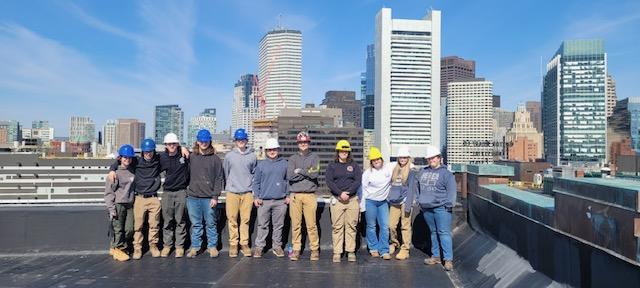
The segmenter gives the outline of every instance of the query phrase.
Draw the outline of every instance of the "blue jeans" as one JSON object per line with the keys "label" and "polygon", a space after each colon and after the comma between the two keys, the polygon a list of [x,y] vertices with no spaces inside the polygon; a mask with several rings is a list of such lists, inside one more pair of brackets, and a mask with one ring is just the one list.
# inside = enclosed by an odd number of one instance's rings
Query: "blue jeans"
{"label": "blue jeans", "polygon": [[450,212],[443,206],[440,207],[423,209],[423,216],[431,232],[431,251],[433,257],[440,257],[440,248],[442,248],[444,256],[443,259],[446,261],[453,261],[452,237],[451,232],[452,216],[452,212]]}
{"label": "blue jeans", "polygon": [[[207,247],[209,248],[213,248],[217,246],[218,237],[217,226],[217,212],[215,208],[211,208],[210,205],[211,198],[205,198],[187,197],[187,209],[191,223],[191,248],[200,249],[202,242],[203,226],[206,225]],[[203,219],[205,223],[203,224]]]}
{"label": "blue jeans", "polygon": [[[366,209],[365,214],[367,227],[366,228],[366,234],[367,242],[370,252],[378,251],[381,255],[389,252],[389,207],[386,200],[378,201],[366,199]],[[379,231],[379,235],[376,235],[376,223],[380,226]]]}

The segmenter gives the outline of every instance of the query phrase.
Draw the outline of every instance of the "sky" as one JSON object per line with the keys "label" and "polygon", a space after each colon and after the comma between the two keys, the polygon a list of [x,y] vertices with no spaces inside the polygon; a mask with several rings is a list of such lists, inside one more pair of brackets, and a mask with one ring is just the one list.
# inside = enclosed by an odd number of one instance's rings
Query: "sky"
{"label": "sky", "polygon": [[640,64],[640,1],[589,1],[579,0],[557,1],[510,0],[496,1],[451,0],[447,1],[267,1],[257,0],[235,1],[132,1],[124,0],[102,1],[62,1],[10,0],[0,2],[0,120],[17,120],[29,129],[32,120],[49,120],[59,136],[68,136],[70,116],[91,116],[98,131],[108,119],[137,118],[147,123],[147,136],[152,136],[154,105],[179,104],[185,112],[185,122],[208,107],[218,108],[218,130],[229,128],[234,85],[244,73],[257,73],[259,41],[265,33],[279,25],[303,31],[303,88],[302,103],[320,103],[328,90],[353,90],[360,94],[360,73],[365,71],[366,46],[374,41],[375,15],[384,7],[391,8],[393,18],[421,19],[432,9],[442,10],[442,56],[455,55],[476,61],[476,75],[494,82],[494,94],[502,95],[502,107],[513,110],[521,103],[531,100],[539,101],[543,68],[564,39],[604,38],[608,59],[608,72],[616,79],[618,99],[640,95],[640,83],[637,70]]}

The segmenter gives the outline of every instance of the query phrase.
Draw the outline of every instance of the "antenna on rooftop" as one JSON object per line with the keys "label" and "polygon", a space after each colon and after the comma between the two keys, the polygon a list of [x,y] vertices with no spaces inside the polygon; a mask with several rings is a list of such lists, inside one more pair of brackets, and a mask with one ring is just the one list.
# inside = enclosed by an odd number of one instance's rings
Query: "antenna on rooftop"
{"label": "antenna on rooftop", "polygon": [[277,26],[279,30],[282,30],[283,29],[282,22],[282,15],[283,17],[282,13],[279,13],[278,16],[278,26]]}

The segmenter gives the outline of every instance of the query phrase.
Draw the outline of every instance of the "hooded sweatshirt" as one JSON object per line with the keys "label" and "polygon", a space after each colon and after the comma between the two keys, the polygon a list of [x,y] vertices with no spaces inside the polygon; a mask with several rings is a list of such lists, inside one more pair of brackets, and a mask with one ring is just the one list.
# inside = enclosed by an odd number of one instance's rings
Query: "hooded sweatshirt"
{"label": "hooded sweatshirt", "polygon": [[123,166],[120,166],[116,171],[117,179],[113,182],[109,180],[106,181],[105,193],[104,197],[106,205],[112,215],[117,211],[116,210],[115,204],[129,204],[134,202],[134,193],[132,186],[134,182],[135,176],[132,172]]}
{"label": "hooded sweatshirt", "polygon": [[151,160],[147,160],[142,157],[137,157],[135,162],[131,164],[135,166],[135,174],[134,189],[136,194],[145,195],[153,195],[158,193],[156,192],[160,189],[161,183],[161,179],[160,174],[161,170],[160,163],[160,158],[158,154],[154,152],[154,156]]}
{"label": "hooded sweatshirt", "polygon": [[359,165],[354,161],[343,163],[337,161],[328,164],[326,171],[326,184],[334,196],[339,197],[343,191],[348,192],[350,197],[356,195],[361,185],[361,181],[362,173]]}
{"label": "hooded sweatshirt", "polygon": [[182,156],[180,148],[179,146],[176,154],[172,156],[167,152],[159,153],[160,157],[160,164],[162,171],[166,171],[163,189],[164,192],[173,192],[186,189],[189,183],[189,159]]}
{"label": "hooded sweatshirt", "polygon": [[227,153],[224,159],[223,165],[226,182],[225,190],[229,192],[240,194],[252,191],[252,186],[255,170],[257,163],[257,159],[253,149],[252,148],[248,148],[243,152],[236,147],[231,152]]}
{"label": "hooded sweatshirt", "polygon": [[[415,198],[422,209],[436,208],[437,207],[444,206],[447,208],[451,208],[454,206],[456,198],[456,184],[454,175],[444,166],[441,166],[435,169],[430,167],[426,167],[413,174],[414,179],[410,183],[409,192],[406,203],[412,203]],[[412,205],[405,205],[405,211],[409,212]]]}
{"label": "hooded sweatshirt", "polygon": [[187,191],[187,195],[190,197],[203,198],[216,198],[220,195],[224,185],[224,176],[221,159],[215,154],[215,149],[210,146],[205,150],[200,150],[197,145],[193,148],[193,152],[190,156],[190,182]]}
{"label": "hooded sweatshirt", "polygon": [[288,196],[289,192],[288,190],[287,169],[287,160],[280,156],[275,159],[271,159],[267,158],[258,162],[253,181],[253,192],[255,198],[265,200],[273,200],[282,199]]}
{"label": "hooded sweatshirt", "polygon": [[[306,153],[299,152],[289,157],[288,162],[288,169],[287,173],[291,192],[313,193],[317,191],[318,185],[318,175],[320,168],[318,156],[314,153],[310,152],[307,149]],[[295,169],[300,169],[299,173],[295,173]]]}
{"label": "hooded sweatshirt", "polygon": [[365,200],[367,199],[377,201],[383,201],[387,199],[391,186],[392,174],[396,164],[395,162],[391,163],[384,163],[380,169],[370,168],[365,170],[362,176],[362,198],[360,202],[361,211],[365,211]]}

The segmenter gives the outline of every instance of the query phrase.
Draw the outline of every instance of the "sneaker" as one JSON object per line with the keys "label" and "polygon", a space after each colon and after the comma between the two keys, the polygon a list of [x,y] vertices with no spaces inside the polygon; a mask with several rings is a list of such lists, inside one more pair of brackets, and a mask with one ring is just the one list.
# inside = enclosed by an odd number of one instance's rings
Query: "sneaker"
{"label": "sneaker", "polygon": [[263,249],[261,248],[255,248],[253,255],[254,258],[261,258],[263,253]]}
{"label": "sneaker", "polygon": [[318,261],[320,258],[319,254],[319,250],[315,250],[311,251],[311,253],[310,260],[313,261]]}
{"label": "sneaker", "polygon": [[232,258],[236,258],[238,255],[238,246],[236,245],[230,245],[229,250],[229,257]]}
{"label": "sneaker", "polygon": [[293,261],[298,261],[301,253],[300,252],[299,250],[293,250],[292,255],[291,253],[290,260]]}
{"label": "sneaker", "polygon": [[184,255],[184,249],[181,247],[177,247],[175,251],[175,258],[182,258]]}
{"label": "sneaker", "polygon": [[282,248],[278,246],[278,247],[273,248],[272,251],[275,256],[281,258],[279,257],[283,257],[285,256],[284,252]]}
{"label": "sneaker", "polygon": [[130,258],[128,254],[123,251],[119,249],[113,249],[113,258],[118,261],[128,261]]}
{"label": "sneaker", "polygon": [[391,259],[391,255],[389,253],[385,253],[382,255],[382,259],[386,260],[390,260]]}
{"label": "sneaker", "polygon": [[447,271],[452,271],[453,269],[453,265],[452,261],[448,260],[445,260],[444,269]]}
{"label": "sneaker", "polygon": [[159,250],[155,244],[153,244],[149,246],[149,251],[154,258],[160,257],[160,253],[161,254]]}
{"label": "sneaker", "polygon": [[210,258],[215,258],[219,256],[219,251],[215,247],[213,248],[208,248],[208,253],[210,254]]}
{"label": "sneaker", "polygon": [[372,257],[376,257],[374,258],[380,257],[380,255],[378,251],[370,251],[371,258]]}
{"label": "sneaker", "polygon": [[241,252],[245,257],[252,257],[252,253],[251,248],[247,245],[242,245],[240,246]]}
{"label": "sneaker", "polygon": [[186,256],[188,258],[195,258],[197,256],[198,252],[198,250],[194,248],[190,248]]}
{"label": "sneaker", "polygon": [[334,263],[338,263],[341,262],[341,254],[334,253],[333,256],[333,261]]}
{"label": "sneaker", "polygon": [[132,259],[137,260],[141,259],[142,255],[142,250],[140,249],[134,249],[134,253],[133,254]]}
{"label": "sneaker", "polygon": [[389,254],[394,254],[396,250],[396,246],[395,244],[391,244],[390,246],[389,244]]}
{"label": "sneaker", "polygon": [[398,253],[395,258],[398,260],[405,260],[409,258],[409,250],[403,249],[401,249]]}
{"label": "sneaker", "polygon": [[348,255],[348,262],[356,262],[356,254],[353,252],[349,252]]}
{"label": "sneaker", "polygon": [[167,246],[165,247],[163,247],[162,252],[161,250],[160,257],[161,257],[165,258],[169,256],[171,251],[171,247]]}
{"label": "sneaker", "polygon": [[427,258],[424,260],[424,264],[426,265],[432,265],[441,264],[441,261],[439,256],[433,256],[429,258]]}

